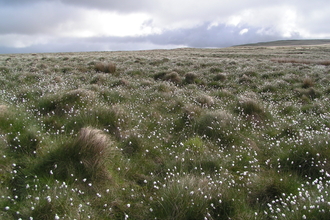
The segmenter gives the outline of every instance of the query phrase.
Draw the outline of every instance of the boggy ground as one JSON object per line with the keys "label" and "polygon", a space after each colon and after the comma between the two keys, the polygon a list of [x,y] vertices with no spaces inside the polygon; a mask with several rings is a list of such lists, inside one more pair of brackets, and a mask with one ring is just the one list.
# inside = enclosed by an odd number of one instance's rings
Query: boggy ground
{"label": "boggy ground", "polygon": [[269,47],[237,47],[218,49],[186,49],[144,51],[36,54],[0,54],[0,182],[0,215],[2,219],[328,219],[330,207],[329,187],[330,181],[330,130],[329,114],[330,82],[330,47],[326,45],[317,46]]}

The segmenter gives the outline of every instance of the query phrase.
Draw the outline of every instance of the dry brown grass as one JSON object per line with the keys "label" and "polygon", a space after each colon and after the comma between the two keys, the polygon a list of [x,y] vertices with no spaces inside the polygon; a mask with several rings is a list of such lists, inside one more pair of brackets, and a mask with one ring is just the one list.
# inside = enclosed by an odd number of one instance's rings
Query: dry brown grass
{"label": "dry brown grass", "polygon": [[116,71],[116,64],[111,62],[107,63],[103,62],[99,62],[95,64],[95,70],[99,72],[110,73],[115,73]]}
{"label": "dry brown grass", "polygon": [[165,80],[169,81],[176,84],[180,84],[182,81],[181,77],[180,76],[177,72],[174,71],[170,73],[165,75]]}
{"label": "dry brown grass", "polygon": [[109,154],[109,150],[111,142],[107,135],[101,130],[90,127],[86,127],[81,129],[77,137],[70,147],[72,152],[71,156],[80,161],[84,168],[85,174],[82,175],[89,177],[93,179],[100,177],[104,177],[106,173],[105,167],[105,163],[108,158]]}
{"label": "dry brown grass", "polygon": [[303,81],[302,88],[309,88],[314,86],[314,82],[313,79],[309,78],[305,78]]}
{"label": "dry brown grass", "polygon": [[194,73],[187,73],[185,76],[185,82],[189,84],[190,84],[194,83],[197,78],[197,75]]}
{"label": "dry brown grass", "polygon": [[5,105],[0,105],[0,115],[1,115],[5,114],[8,110],[8,107]]}

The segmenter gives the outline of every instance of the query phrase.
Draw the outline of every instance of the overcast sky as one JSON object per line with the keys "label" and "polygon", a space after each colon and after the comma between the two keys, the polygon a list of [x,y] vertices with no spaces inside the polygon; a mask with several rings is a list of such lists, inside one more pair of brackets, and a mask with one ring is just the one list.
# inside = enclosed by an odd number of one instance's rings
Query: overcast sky
{"label": "overcast sky", "polygon": [[192,0],[0,0],[0,53],[68,52],[83,51],[143,50],[148,49],[162,49],[182,47],[224,47],[241,44],[287,39],[311,39],[330,38],[330,0]]}

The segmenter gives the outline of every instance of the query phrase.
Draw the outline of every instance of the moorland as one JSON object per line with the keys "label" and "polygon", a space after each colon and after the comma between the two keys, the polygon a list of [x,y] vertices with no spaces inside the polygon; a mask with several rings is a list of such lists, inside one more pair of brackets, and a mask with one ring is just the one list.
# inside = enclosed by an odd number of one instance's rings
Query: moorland
{"label": "moorland", "polygon": [[0,54],[0,219],[297,219],[329,219],[330,201],[330,45],[314,45],[264,46],[260,45],[210,49],[187,48],[167,50],[29,54]]}

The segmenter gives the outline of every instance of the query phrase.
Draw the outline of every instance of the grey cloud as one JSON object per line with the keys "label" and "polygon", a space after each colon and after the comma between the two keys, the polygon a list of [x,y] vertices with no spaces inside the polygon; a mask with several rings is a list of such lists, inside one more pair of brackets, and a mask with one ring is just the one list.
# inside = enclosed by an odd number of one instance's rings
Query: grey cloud
{"label": "grey cloud", "polygon": [[[188,47],[225,47],[242,44],[276,40],[285,38],[280,36],[280,33],[275,33],[272,35],[258,34],[259,29],[257,28],[246,26],[237,27],[229,26],[222,24],[209,28],[210,23],[205,23],[202,25],[187,29],[180,29],[170,30],[166,31],[161,34],[155,34],[146,36],[134,37],[123,37],[119,38],[115,37],[97,38],[90,39],[91,41],[116,42],[148,42],[152,43],[156,45],[184,45]],[[240,31],[246,27],[249,31],[241,36]],[[294,38],[300,38],[300,35],[295,35]]]}
{"label": "grey cloud", "polygon": [[[253,0],[249,1],[243,0],[232,1],[226,0],[208,0],[204,1],[196,0],[187,1],[173,0],[143,0],[139,1],[123,0],[119,1],[113,0],[27,0],[0,0],[0,36],[17,35],[22,36],[18,41],[37,37],[44,40],[44,44],[32,42],[29,47],[16,49],[2,46],[0,49],[0,53],[17,52],[49,52],[72,51],[121,50],[129,50],[160,48],[185,46],[192,47],[223,47],[240,44],[283,39],[280,27],[286,22],[285,18],[278,21],[273,18],[281,17],[281,6],[290,8],[298,15],[292,27],[290,39],[301,38],[303,33],[330,36],[330,27],[327,22],[330,18],[329,0],[308,1],[290,0],[280,0],[270,1]],[[113,37],[109,36],[86,38],[63,38],[69,34],[57,33],[61,30],[70,30],[70,28],[60,28],[72,21],[73,25],[80,25],[76,32],[85,30],[84,24],[80,23],[84,18],[84,10],[97,9],[104,12],[111,11],[121,14],[145,12],[151,19],[147,21],[142,25],[162,30],[161,34],[151,34],[144,36]],[[243,15],[242,11],[252,9],[253,13],[248,21],[241,20],[236,26],[225,25],[229,17]],[[271,10],[273,17],[266,13],[257,13],[266,9]],[[241,36],[239,32],[245,28],[250,30]],[[212,22],[218,22],[219,25],[208,28]]]}
{"label": "grey cloud", "polygon": [[[188,47],[226,47],[236,45],[284,39],[279,35],[262,35],[258,33],[258,29],[246,26],[242,27],[231,27],[223,24],[209,28],[210,23],[203,23],[205,24],[193,28],[169,30],[162,33],[144,36],[132,37],[108,37],[74,38],[62,38],[48,44],[42,45],[34,45],[27,48],[16,49],[10,48],[0,47],[0,53],[23,53],[28,52],[32,53],[53,52],[70,52],[93,51],[105,51],[128,50],[161,49],[159,48],[173,48],[185,46]],[[244,28],[250,29],[247,33],[240,35],[239,32]],[[298,34],[295,39],[299,38]]]}
{"label": "grey cloud", "polygon": [[65,4],[78,6],[87,8],[91,8],[104,10],[117,11],[124,13],[129,12],[139,12],[143,11],[153,5],[155,4],[153,3],[158,1],[144,0],[135,1],[127,0],[92,0],[94,1],[88,0],[59,0]]}
{"label": "grey cloud", "polygon": [[0,22],[0,30],[0,34],[26,34],[33,35],[41,33],[47,33],[52,34],[61,24],[66,22],[74,18],[79,18],[80,14],[75,12],[74,8],[66,7],[60,7],[49,2],[45,2],[47,3],[42,3],[33,5],[13,7],[0,7]]}

